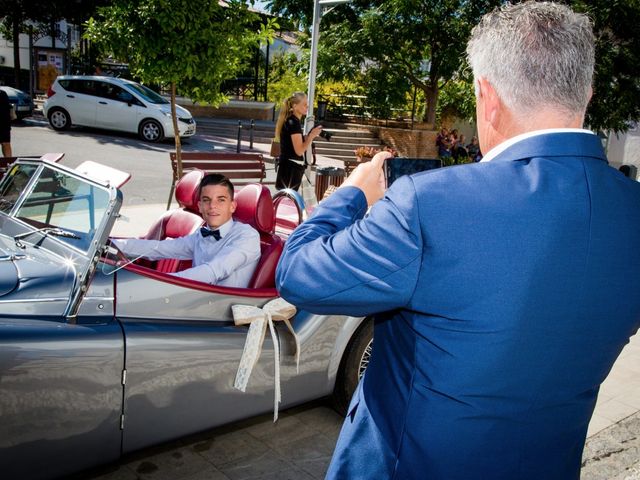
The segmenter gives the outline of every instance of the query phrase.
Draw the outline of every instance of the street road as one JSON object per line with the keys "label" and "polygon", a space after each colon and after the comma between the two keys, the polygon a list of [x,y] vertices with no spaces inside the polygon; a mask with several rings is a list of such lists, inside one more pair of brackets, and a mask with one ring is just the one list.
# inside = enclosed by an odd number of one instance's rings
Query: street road
{"label": "street road", "polygon": [[[155,144],[142,141],[136,135],[88,128],[76,128],[63,132],[57,132],[50,128],[44,117],[33,117],[12,126],[12,148],[14,156],[40,155],[49,152],[64,152],[65,156],[61,163],[74,168],[86,160],[98,162],[132,174],[132,179],[121,188],[124,196],[124,207],[145,204],[166,203],[171,183],[172,174],[168,153],[176,149],[172,140]],[[222,139],[205,135],[197,135],[187,140],[183,140],[183,151],[207,151],[220,150],[235,151],[235,144],[231,141],[226,142]]]}

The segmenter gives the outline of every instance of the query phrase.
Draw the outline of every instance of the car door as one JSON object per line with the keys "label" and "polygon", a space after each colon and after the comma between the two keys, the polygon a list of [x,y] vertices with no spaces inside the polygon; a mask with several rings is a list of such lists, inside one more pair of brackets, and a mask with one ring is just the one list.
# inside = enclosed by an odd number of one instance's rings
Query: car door
{"label": "car door", "polygon": [[99,464],[117,460],[121,454],[122,376],[124,360],[124,344],[122,330],[113,317],[113,278],[97,278],[91,286],[75,323],[70,323],[55,310],[60,308],[52,298],[28,304],[29,315],[10,314],[10,304],[1,305],[3,312],[0,316],[0,462],[3,478],[54,478]]}
{"label": "car door", "polygon": [[71,79],[60,82],[65,90],[64,95],[65,96],[63,105],[70,115],[73,125],[91,126],[95,126],[98,97],[96,90],[96,82],[92,80],[78,79]]}
{"label": "car door", "polygon": [[[128,452],[156,443],[186,435],[272,409],[274,401],[274,357],[271,336],[267,333],[260,358],[252,373],[246,393],[232,387],[243,351],[248,327],[235,327],[231,314],[231,304],[264,305],[270,298],[252,298],[206,292],[156,280],[124,270],[119,270],[116,280],[118,295],[116,311],[125,333],[127,349],[123,451]],[[282,350],[283,381],[295,373],[294,349],[282,334],[279,344]]]}
{"label": "car door", "polygon": [[137,133],[139,119],[140,101],[135,98],[132,94],[119,86],[111,83],[102,81],[98,83],[97,90],[100,97],[97,102],[96,119],[96,127]]}

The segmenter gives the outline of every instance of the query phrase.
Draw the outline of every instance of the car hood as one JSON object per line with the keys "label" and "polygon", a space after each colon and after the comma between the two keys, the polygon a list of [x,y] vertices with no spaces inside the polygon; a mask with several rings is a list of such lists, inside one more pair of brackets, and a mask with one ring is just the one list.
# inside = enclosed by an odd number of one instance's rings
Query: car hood
{"label": "car hood", "polygon": [[1,89],[4,90],[10,100],[15,102],[19,100],[26,101],[30,100],[30,96],[24,92],[21,91],[10,87],[5,87]]}
{"label": "car hood", "polygon": [[0,252],[0,296],[3,296],[13,291],[16,287],[18,283],[18,275],[17,270],[10,256],[5,254],[4,252]]}
{"label": "car hood", "polygon": [[24,253],[8,246],[14,241],[5,237],[0,239],[0,298],[5,299],[29,301],[45,298],[68,298],[70,290],[75,279],[76,271],[72,263],[64,262],[56,256],[44,250],[29,246]]}
{"label": "car hood", "polygon": [[[192,116],[190,112],[183,107],[176,105],[176,113],[179,118],[191,118]],[[171,105],[169,104],[162,104],[161,106],[160,104],[160,109],[165,113],[170,114],[171,112]]]}

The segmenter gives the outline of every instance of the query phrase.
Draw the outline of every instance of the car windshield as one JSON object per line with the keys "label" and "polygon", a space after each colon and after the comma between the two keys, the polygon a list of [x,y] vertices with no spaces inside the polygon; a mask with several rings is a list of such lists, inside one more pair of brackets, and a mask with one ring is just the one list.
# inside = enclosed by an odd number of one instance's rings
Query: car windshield
{"label": "car windshield", "polygon": [[168,101],[157,93],[145,86],[139,84],[133,83],[127,83],[126,87],[132,90],[142,97],[147,101],[154,104],[165,104],[169,103]]}
{"label": "car windshield", "polygon": [[85,252],[89,250],[94,234],[104,219],[110,203],[110,194],[106,188],[83,179],[45,165],[31,164],[15,164],[0,184],[0,211],[38,229],[51,230],[57,239]]}

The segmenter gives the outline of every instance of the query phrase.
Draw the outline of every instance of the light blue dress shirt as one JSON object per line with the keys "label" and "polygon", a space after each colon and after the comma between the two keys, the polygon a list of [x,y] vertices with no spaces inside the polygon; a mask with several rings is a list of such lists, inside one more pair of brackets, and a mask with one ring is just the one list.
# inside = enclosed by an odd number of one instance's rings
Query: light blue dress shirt
{"label": "light blue dress shirt", "polygon": [[193,267],[173,274],[172,275],[220,286],[246,288],[249,284],[261,255],[259,233],[249,225],[231,220],[219,228],[221,238],[217,241],[212,235],[204,238],[199,230],[189,235],[173,239],[158,240],[126,239],[113,240],[114,244],[129,257],[143,257],[153,260],[172,258],[184,260],[192,259]]}

